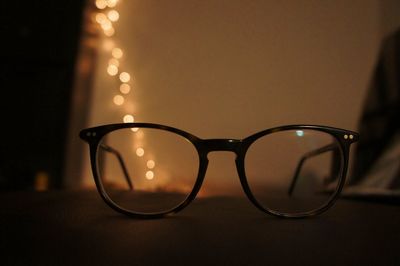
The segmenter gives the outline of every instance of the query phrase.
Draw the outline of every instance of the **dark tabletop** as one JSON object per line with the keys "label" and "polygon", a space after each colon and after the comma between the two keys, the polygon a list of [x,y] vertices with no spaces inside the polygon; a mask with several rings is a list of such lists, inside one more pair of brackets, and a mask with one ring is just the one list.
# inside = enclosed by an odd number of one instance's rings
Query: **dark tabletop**
{"label": "dark tabletop", "polygon": [[218,197],[197,199],[183,211],[167,218],[151,220],[138,220],[126,217],[113,211],[101,200],[96,191],[53,191],[51,192],[10,192],[0,194],[1,205],[0,214],[0,231],[1,265],[56,265],[60,264],[77,265],[232,265],[400,265],[400,205],[377,202],[342,199],[329,211],[315,218],[289,220],[266,215],[254,207],[246,198]]}

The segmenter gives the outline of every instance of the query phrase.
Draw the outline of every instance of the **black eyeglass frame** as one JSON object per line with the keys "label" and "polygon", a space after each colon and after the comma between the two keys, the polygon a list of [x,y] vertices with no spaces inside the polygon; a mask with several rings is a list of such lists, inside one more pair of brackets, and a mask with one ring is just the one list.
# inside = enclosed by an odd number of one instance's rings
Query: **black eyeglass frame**
{"label": "black eyeglass frame", "polygon": [[[173,213],[179,212],[191,203],[195,198],[200,189],[204,179],[208,165],[208,153],[215,151],[227,151],[234,152],[236,156],[235,162],[241,185],[248,199],[259,209],[264,212],[278,217],[295,218],[300,218],[318,215],[329,209],[335,202],[338,198],[344,186],[345,182],[349,159],[350,145],[358,140],[359,136],[358,133],[348,130],[326,126],[314,125],[287,125],[268,129],[261,131],[243,139],[202,139],[182,130],[169,126],[151,123],[119,123],[104,125],[84,129],[79,133],[80,138],[89,144],[91,168],[96,186],[102,198],[112,209],[123,214],[136,218],[161,218]],[[110,132],[126,128],[146,128],[163,130],[177,134],[191,142],[196,149],[199,157],[199,167],[196,181],[191,192],[181,204],[169,210],[163,212],[146,214],[133,212],[123,208],[114,203],[105,190],[100,179],[97,163],[97,151],[103,137]],[[324,205],[317,209],[302,213],[296,213],[292,214],[280,212],[263,207],[254,196],[247,181],[245,170],[245,155],[251,144],[260,138],[270,134],[288,130],[313,130],[327,133],[334,137],[339,145],[342,161],[337,188],[328,201]]]}

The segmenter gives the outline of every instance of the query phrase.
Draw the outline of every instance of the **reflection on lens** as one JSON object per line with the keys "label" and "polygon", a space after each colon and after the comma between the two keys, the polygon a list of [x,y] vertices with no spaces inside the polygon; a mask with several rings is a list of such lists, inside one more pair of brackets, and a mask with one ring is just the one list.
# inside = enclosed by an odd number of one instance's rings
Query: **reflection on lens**
{"label": "reflection on lens", "polygon": [[97,154],[98,172],[104,191],[115,204],[122,208],[136,213],[149,214],[167,212],[183,203],[192,190],[196,181],[199,167],[199,160],[197,151],[193,144],[180,135],[160,129],[140,128],[141,135],[132,131],[130,127],[113,131],[104,136],[99,145]]}
{"label": "reflection on lens", "polygon": [[302,214],[322,208],[329,202],[337,188],[338,182],[340,178],[343,164],[342,151],[339,144],[335,138],[329,134],[321,131],[305,129],[299,130],[289,130],[277,132],[263,136],[250,145],[245,158],[245,168],[246,176],[251,192],[259,204],[265,209],[285,214]]}

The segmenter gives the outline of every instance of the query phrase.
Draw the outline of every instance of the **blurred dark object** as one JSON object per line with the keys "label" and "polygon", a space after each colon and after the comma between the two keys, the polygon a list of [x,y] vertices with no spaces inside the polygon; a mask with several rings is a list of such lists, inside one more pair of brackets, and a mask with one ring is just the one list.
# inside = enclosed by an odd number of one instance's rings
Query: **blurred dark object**
{"label": "blurred dark object", "polygon": [[[381,169],[391,167],[390,171],[386,171],[382,176],[386,180],[381,180],[385,185],[387,189],[400,189],[400,158],[393,149],[393,145],[399,147],[400,117],[400,29],[395,32],[384,39],[369,91],[368,91],[361,118],[359,128],[360,137],[356,151],[352,177],[349,185],[356,185],[363,182],[372,175],[379,175],[376,170],[371,173],[374,167],[379,163]],[[386,160],[382,162],[383,157],[391,158],[390,162]],[[389,172],[391,176],[387,176]],[[392,155],[388,156],[389,152]]]}
{"label": "blurred dark object", "polygon": [[32,189],[37,178],[41,187],[57,188],[61,186],[69,110],[74,69],[80,34],[82,15],[85,1],[23,1],[16,1],[3,1],[0,10],[0,33],[2,37],[0,57],[0,83],[2,104],[0,108],[1,118],[0,167],[0,190],[21,189]]}

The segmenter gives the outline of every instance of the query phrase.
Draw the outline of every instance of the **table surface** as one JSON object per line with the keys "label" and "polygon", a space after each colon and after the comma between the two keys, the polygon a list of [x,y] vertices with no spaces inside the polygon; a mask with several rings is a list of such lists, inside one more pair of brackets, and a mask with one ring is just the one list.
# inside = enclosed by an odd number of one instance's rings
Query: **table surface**
{"label": "table surface", "polygon": [[256,209],[246,198],[224,197],[214,197],[197,199],[183,211],[167,218],[151,220],[141,220],[129,218],[115,212],[106,205],[95,191],[53,191],[49,192],[9,192],[0,194],[1,203],[0,214],[0,245],[2,265],[94,265],[205,265],[396,265],[400,265],[400,205],[344,199],[340,199],[333,208],[318,217],[303,219],[285,219],[269,216]]}

